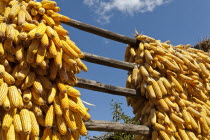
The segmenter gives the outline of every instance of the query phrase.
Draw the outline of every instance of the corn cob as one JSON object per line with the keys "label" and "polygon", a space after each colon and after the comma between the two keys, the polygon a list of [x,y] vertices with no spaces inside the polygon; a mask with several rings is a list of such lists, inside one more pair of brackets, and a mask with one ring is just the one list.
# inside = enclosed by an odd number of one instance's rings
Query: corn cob
{"label": "corn cob", "polygon": [[54,119],[54,115],[55,117],[54,113],[55,115],[54,110],[54,109],[53,105],[51,105],[48,110],[46,114],[45,121],[45,127],[52,127]]}
{"label": "corn cob", "polygon": [[65,135],[67,132],[67,126],[63,117],[64,116],[60,116],[56,115],[57,125],[59,131],[61,135]]}
{"label": "corn cob", "polygon": [[9,99],[7,95],[3,103],[3,108],[6,110],[10,110],[11,108],[11,104]]}
{"label": "corn cob", "polygon": [[63,113],[63,116],[67,124],[68,128],[70,128],[70,130],[74,132],[75,130],[76,132],[77,128],[74,116],[72,111],[68,109],[69,110],[65,110]]}
{"label": "corn cob", "polygon": [[15,134],[15,132],[14,125],[12,124],[6,133],[6,139],[11,140],[16,139]]}
{"label": "corn cob", "polygon": [[32,128],[31,124],[31,120],[29,111],[26,109],[22,109],[20,112],[20,117],[22,124],[23,132],[27,135],[29,135],[31,132],[31,126]]}

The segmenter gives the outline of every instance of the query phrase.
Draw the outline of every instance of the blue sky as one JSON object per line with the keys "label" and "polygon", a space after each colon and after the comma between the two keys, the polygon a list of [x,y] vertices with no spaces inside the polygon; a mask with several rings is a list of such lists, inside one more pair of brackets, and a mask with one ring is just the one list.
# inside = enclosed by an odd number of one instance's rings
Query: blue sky
{"label": "blue sky", "polygon": [[[118,33],[131,37],[133,37],[135,28],[139,32],[163,41],[170,40],[173,45],[184,44],[190,44],[194,45],[202,39],[209,36],[210,28],[210,22],[209,18],[210,8],[209,9],[210,1],[208,0],[153,0],[60,0],[56,2],[61,8],[61,13],[66,15],[73,19],[106,29]],[[88,33],[79,30],[71,27],[63,25],[69,31],[71,39],[77,44],[82,51],[102,56],[120,60],[123,60],[126,44],[124,44],[113,41]],[[125,98],[123,97],[101,93],[83,89],[79,89],[82,95],[81,98],[86,101],[95,105],[95,107],[89,106],[92,119],[97,120],[106,120],[110,121],[112,118],[111,112],[112,112],[110,104],[112,99],[117,102],[123,103],[123,108],[126,114],[133,116],[131,107],[127,107]],[[126,71],[85,62],[89,69],[89,72],[82,72],[77,76],[84,78],[97,81],[108,84],[124,87],[127,75],[127,71]],[[100,133],[90,131],[89,135],[99,135]]]}

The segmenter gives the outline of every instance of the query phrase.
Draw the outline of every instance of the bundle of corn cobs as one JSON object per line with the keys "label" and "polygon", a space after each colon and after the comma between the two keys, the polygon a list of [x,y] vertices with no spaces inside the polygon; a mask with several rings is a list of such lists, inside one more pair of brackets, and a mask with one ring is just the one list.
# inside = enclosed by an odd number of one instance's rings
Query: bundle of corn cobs
{"label": "bundle of corn cobs", "polygon": [[136,136],[137,140],[145,139],[160,140],[160,139],[167,140],[210,140],[210,103],[209,99],[210,95],[210,54],[203,51],[192,48],[188,45],[171,46],[170,41],[163,42],[144,35],[137,34],[136,37],[140,42],[138,47],[128,46],[125,53],[125,61],[137,64],[136,66],[129,75],[126,84],[127,88],[138,89],[142,97],[136,98],[127,98],[128,104],[132,106],[135,114],[136,120],[140,122],[140,124],[148,126],[153,129],[152,136]]}
{"label": "bundle of corn cobs", "polygon": [[90,119],[87,108],[85,108],[80,97],[80,92],[73,87],[77,81],[75,74],[79,73],[81,69],[87,72],[87,68],[80,59],[84,56],[80,50],[68,36],[68,31],[63,28],[60,24],[61,21],[67,21],[71,20],[67,17],[58,13],[60,9],[54,1],[43,0],[42,2],[38,2],[27,0],[0,0],[0,140],[27,140],[32,139],[51,140],[78,140],[80,135],[86,135],[87,131],[84,124],[83,119],[86,120]]}

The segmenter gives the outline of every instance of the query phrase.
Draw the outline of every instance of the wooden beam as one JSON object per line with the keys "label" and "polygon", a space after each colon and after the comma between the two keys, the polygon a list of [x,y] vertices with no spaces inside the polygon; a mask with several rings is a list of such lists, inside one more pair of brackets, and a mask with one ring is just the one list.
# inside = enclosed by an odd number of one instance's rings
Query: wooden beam
{"label": "wooden beam", "polygon": [[87,128],[89,130],[94,131],[98,131],[113,132],[126,133],[140,135],[150,135],[151,133],[151,129],[149,127],[141,125],[127,124],[115,122],[106,121],[98,120],[91,120],[87,122],[85,122],[86,129]]}
{"label": "wooden beam", "polygon": [[78,79],[78,83],[74,86],[82,88],[96,91],[103,92],[115,95],[125,96],[130,97],[139,97],[141,96],[139,92],[138,92],[139,90],[132,89],[128,88],[119,87],[105,84],[95,81],[81,78],[76,78]]}
{"label": "wooden beam", "polygon": [[133,46],[138,46],[138,42],[135,38],[131,38],[123,35],[112,32],[98,27],[87,24],[73,19],[71,19],[70,22],[61,22],[67,25],[71,26],[84,31],[98,35],[109,39],[117,41],[122,43],[129,44]]}
{"label": "wooden beam", "polygon": [[135,64],[133,63],[126,62],[113,59],[105,57],[99,56],[92,54],[84,52],[83,52],[85,56],[83,57],[85,58],[81,58],[85,61],[88,61],[89,62],[103,65],[116,68],[126,70],[132,70],[134,68]]}

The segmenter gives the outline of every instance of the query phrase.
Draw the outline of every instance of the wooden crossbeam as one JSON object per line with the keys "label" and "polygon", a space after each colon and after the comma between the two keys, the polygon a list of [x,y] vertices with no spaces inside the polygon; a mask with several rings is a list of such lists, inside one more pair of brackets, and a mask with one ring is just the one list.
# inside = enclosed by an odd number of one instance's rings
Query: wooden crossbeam
{"label": "wooden crossbeam", "polygon": [[87,24],[73,19],[71,19],[70,22],[61,22],[67,25],[71,26],[84,31],[98,35],[109,39],[117,41],[122,43],[129,44],[133,46],[138,46],[138,40],[134,39],[136,38],[131,38],[123,35],[112,32],[98,27]]}
{"label": "wooden crossbeam", "polygon": [[115,95],[125,96],[130,97],[139,97],[141,96],[139,92],[138,92],[139,90],[132,89],[128,88],[119,87],[105,84],[95,81],[81,78],[76,78],[78,79],[78,83],[74,86],[82,88],[96,91],[103,92]]}
{"label": "wooden crossbeam", "polygon": [[93,131],[97,131],[114,132],[125,133],[141,135],[150,135],[151,133],[151,129],[149,127],[141,125],[128,124],[122,123],[114,122],[99,120],[91,120],[87,122],[85,122],[86,129],[87,128],[89,130]]}
{"label": "wooden crossbeam", "polygon": [[84,52],[82,53],[84,53],[84,57],[83,60],[86,61],[93,63],[99,64],[107,66],[116,68],[126,70],[132,70],[134,68],[135,64],[133,63],[126,62],[113,59],[105,57],[99,56],[92,54]]}

